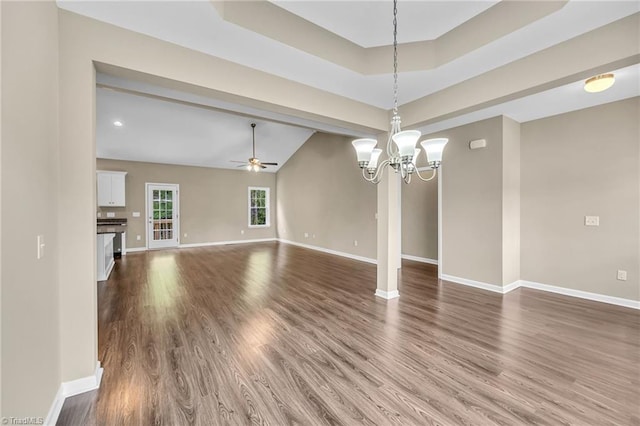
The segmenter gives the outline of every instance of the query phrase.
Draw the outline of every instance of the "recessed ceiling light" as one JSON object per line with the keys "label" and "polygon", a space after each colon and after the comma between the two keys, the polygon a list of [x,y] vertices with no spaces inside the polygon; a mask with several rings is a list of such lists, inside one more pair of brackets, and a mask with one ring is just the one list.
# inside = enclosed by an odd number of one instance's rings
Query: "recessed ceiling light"
{"label": "recessed ceiling light", "polygon": [[117,120],[113,122],[113,125],[117,127],[122,127],[123,125],[124,124],[120,121]]}
{"label": "recessed ceiling light", "polygon": [[594,93],[601,92],[608,89],[614,84],[615,80],[614,74],[610,73],[595,76],[590,78],[585,81],[584,90],[590,93]]}

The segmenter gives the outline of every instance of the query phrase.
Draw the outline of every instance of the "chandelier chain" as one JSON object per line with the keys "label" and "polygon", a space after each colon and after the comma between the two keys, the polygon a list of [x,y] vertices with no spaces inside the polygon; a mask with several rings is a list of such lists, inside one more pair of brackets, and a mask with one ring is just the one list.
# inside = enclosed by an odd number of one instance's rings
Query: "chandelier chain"
{"label": "chandelier chain", "polygon": [[394,103],[393,112],[394,116],[398,114],[398,68],[397,45],[397,0],[393,0],[393,57],[394,65]]}

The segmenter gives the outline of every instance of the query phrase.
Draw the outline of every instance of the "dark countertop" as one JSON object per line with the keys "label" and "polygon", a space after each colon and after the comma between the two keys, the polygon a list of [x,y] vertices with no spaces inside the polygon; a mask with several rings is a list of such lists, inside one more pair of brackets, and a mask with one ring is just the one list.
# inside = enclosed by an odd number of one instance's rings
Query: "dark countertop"
{"label": "dark countertop", "polygon": [[126,225],[98,225],[97,228],[97,234],[119,233],[123,233],[126,232]]}

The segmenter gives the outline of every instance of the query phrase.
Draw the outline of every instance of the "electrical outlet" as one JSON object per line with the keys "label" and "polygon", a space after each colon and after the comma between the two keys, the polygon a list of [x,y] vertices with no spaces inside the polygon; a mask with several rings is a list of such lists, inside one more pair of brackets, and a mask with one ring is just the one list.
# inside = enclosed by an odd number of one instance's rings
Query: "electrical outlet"
{"label": "electrical outlet", "polygon": [[241,235],[244,235],[244,231],[245,232],[243,228],[240,232]]}
{"label": "electrical outlet", "polygon": [[132,216],[135,217],[140,217],[140,212],[132,212]]}
{"label": "electrical outlet", "polygon": [[625,270],[617,270],[617,280],[626,281],[627,279],[627,271]]}
{"label": "electrical outlet", "polygon": [[187,238],[188,236],[187,232],[186,234],[185,232],[183,235],[184,238]]}
{"label": "electrical outlet", "polygon": [[354,240],[354,246],[358,247],[356,246],[358,246],[358,241],[356,240]]}
{"label": "electrical outlet", "polygon": [[141,236],[139,235],[137,235],[136,238],[137,241],[140,241],[141,240]]}
{"label": "electrical outlet", "polygon": [[599,226],[599,216],[585,216],[585,226]]}
{"label": "electrical outlet", "polygon": [[312,238],[315,239],[316,238],[316,234],[312,234]]}
{"label": "electrical outlet", "polygon": [[305,232],[304,234],[304,238],[308,238],[309,236],[309,234]]}

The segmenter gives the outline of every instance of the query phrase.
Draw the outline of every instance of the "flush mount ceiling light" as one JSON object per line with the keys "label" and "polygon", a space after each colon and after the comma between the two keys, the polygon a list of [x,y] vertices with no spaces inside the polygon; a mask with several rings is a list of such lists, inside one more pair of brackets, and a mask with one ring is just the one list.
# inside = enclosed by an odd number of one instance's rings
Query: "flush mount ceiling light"
{"label": "flush mount ceiling light", "polygon": [[121,127],[123,126],[123,122],[117,120],[113,122],[113,125],[116,127]]}
{"label": "flush mount ceiling light", "polygon": [[585,81],[584,89],[586,92],[593,93],[601,92],[611,87],[615,82],[615,77],[613,73],[608,73],[595,76],[590,78]]}
{"label": "flush mount ceiling light", "polygon": [[393,1],[393,55],[394,98],[393,115],[386,150],[388,158],[378,164],[383,150],[375,148],[378,140],[372,139],[358,139],[351,142],[356,151],[358,164],[363,171],[363,179],[375,184],[380,183],[385,166],[391,166],[396,173],[400,172],[404,182],[408,184],[415,173],[422,181],[428,181],[434,178],[441,163],[443,150],[449,139],[444,138],[430,139],[420,143],[425,151],[428,163],[432,169],[432,175],[428,178],[423,178],[420,174],[416,165],[421,150],[415,146],[421,135],[421,131],[413,130],[401,131],[401,121],[398,112],[398,72],[397,49],[397,0]]}

